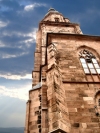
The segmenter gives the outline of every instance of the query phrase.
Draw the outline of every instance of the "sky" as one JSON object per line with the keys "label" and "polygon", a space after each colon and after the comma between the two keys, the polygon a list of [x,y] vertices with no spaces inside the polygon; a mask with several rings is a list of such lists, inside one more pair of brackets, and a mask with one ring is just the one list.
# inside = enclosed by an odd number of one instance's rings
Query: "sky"
{"label": "sky", "polygon": [[100,34],[100,0],[0,0],[0,127],[22,127],[26,124],[25,123],[26,103],[28,99],[28,91],[31,89],[32,85],[32,78],[31,74],[33,69],[34,69],[34,57],[36,34],[36,30],[37,32],[39,22],[40,22],[48,11],[50,7],[54,8],[61,13],[66,17],[72,22],[80,24],[81,29],[84,35],[85,34],[91,35],[95,35],[99,36]]}

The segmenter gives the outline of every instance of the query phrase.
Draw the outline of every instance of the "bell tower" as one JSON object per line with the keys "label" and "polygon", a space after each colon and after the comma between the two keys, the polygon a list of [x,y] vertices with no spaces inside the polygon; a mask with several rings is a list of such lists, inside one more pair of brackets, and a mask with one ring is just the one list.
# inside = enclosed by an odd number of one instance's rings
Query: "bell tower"
{"label": "bell tower", "polygon": [[26,112],[25,131],[24,133],[100,133],[100,53],[100,37],[98,36],[83,35],[81,30],[79,24],[73,23],[67,18],[66,18],[60,13],[54,9],[50,8],[47,13],[39,24],[39,27],[36,36],[36,47],[34,55],[35,60],[34,61],[34,69],[32,73],[33,82],[32,83],[32,88],[29,92],[29,99],[27,102]]}

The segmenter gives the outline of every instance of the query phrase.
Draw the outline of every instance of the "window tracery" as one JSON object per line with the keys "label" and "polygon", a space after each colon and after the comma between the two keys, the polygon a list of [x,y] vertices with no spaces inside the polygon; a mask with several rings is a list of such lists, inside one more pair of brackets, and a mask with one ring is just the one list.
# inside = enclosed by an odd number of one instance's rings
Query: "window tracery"
{"label": "window tracery", "polygon": [[84,71],[86,74],[100,74],[100,67],[97,61],[95,56],[90,52],[89,51],[84,49],[85,50],[81,50],[79,53],[80,60],[82,64]]}

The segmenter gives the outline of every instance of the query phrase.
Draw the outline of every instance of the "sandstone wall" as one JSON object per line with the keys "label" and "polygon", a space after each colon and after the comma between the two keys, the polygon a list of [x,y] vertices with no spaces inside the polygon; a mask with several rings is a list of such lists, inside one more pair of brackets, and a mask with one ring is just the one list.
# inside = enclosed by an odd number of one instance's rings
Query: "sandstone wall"
{"label": "sandstone wall", "polygon": [[[55,64],[58,60],[62,75],[62,80],[63,84],[62,85],[60,84],[61,89],[64,88],[65,94],[62,94],[60,99],[59,98],[57,94],[56,97],[56,102],[58,98],[58,106],[59,108],[64,110],[66,107],[66,112],[68,109],[68,117],[69,121],[67,121],[67,117],[64,112],[64,116],[63,116],[66,120],[67,125],[69,125],[69,131],[65,130],[66,132],[75,133],[99,133],[100,131],[100,126],[99,121],[100,123],[100,119],[97,115],[96,117],[96,113],[95,104],[96,106],[95,100],[95,96],[96,92],[100,91],[100,80],[97,75],[92,75],[94,79],[95,80],[90,80],[89,76],[91,77],[91,75],[86,75],[83,70],[82,65],[79,58],[79,51],[82,49],[87,49],[95,55],[100,65],[99,57],[100,45],[100,41],[96,39],[98,38],[93,38],[78,36],[74,37],[70,35],[69,36],[65,35],[50,35],[50,39],[48,39],[48,44],[49,44],[53,43],[56,48],[57,54],[56,52],[54,56],[54,51],[48,51],[48,69],[52,68],[52,64]],[[50,101],[50,96],[56,94],[56,93],[57,92],[52,92],[53,88],[52,85],[50,89],[50,87],[52,80],[52,75],[51,73],[50,82],[49,79],[47,83],[48,87],[48,101]],[[54,126],[52,121],[55,121],[53,115],[55,114],[51,114],[48,110],[48,114],[51,119],[52,119],[50,122],[52,126],[53,130],[57,128],[57,125]],[[51,103],[53,107],[48,107],[49,110],[53,110],[51,109],[55,107],[52,102],[53,102],[51,98],[51,102]],[[58,119],[61,120],[60,116],[58,114]],[[62,128],[63,130],[64,122],[63,124]],[[59,90],[58,88],[58,92],[60,92]],[[61,100],[61,99],[65,99],[63,100]],[[49,45],[48,48],[50,47]],[[64,106],[61,105],[63,104]]]}

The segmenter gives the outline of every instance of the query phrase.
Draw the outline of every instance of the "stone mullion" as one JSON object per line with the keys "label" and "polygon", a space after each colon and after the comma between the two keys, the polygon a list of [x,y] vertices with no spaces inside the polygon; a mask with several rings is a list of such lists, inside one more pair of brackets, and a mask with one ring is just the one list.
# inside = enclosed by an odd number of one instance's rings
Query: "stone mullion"
{"label": "stone mullion", "polygon": [[100,76],[97,71],[94,64],[96,63],[93,63],[93,60],[92,63],[97,75],[100,82]]}

